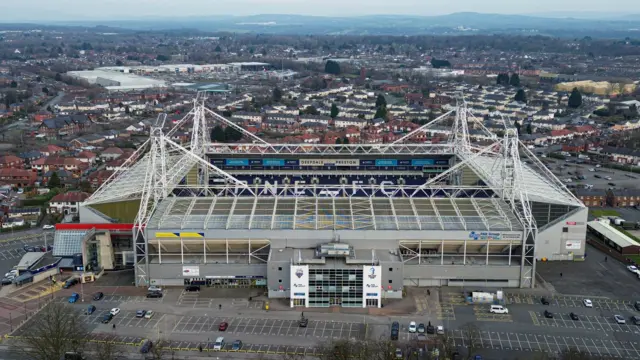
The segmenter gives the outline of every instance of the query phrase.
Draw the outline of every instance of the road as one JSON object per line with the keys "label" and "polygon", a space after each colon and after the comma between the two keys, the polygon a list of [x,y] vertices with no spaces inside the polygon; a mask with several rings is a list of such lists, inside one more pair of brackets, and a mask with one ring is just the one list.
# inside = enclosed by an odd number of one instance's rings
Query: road
{"label": "road", "polygon": [[45,104],[41,107],[44,109],[47,109],[50,105],[52,108],[56,105],[61,101],[65,94],[65,93],[61,91],[61,92],[58,93],[57,96],[50,100]]}

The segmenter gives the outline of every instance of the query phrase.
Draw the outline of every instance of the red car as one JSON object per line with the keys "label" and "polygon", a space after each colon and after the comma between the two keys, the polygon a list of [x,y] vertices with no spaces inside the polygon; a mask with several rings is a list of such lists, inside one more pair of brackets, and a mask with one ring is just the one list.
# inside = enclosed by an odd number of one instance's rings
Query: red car
{"label": "red car", "polygon": [[228,324],[227,322],[224,322],[220,323],[219,327],[219,331],[224,331],[228,328]]}

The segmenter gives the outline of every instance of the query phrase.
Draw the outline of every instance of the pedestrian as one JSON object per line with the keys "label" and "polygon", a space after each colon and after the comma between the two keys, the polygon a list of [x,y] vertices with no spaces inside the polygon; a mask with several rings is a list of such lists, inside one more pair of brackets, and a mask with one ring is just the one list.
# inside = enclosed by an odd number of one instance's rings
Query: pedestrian
{"label": "pedestrian", "polygon": [[560,274],[560,277],[564,276],[563,275],[562,271]]}
{"label": "pedestrian", "polygon": [[115,322],[112,326],[112,327],[115,331],[116,326]]}
{"label": "pedestrian", "polygon": [[220,303],[219,306],[219,310],[221,310],[222,305]]}
{"label": "pedestrian", "polygon": [[608,258],[606,255],[604,261],[607,262]]}
{"label": "pedestrian", "polygon": [[199,345],[198,349],[200,353],[201,352],[203,351],[202,345]]}
{"label": "pedestrian", "polygon": [[430,291],[428,288],[427,291],[428,296],[430,296]]}

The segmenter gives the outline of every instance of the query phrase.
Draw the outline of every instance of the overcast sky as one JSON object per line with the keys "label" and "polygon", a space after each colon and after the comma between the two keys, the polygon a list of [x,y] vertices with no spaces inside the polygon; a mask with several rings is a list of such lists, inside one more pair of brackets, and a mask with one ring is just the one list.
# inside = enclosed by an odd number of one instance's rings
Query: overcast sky
{"label": "overcast sky", "polygon": [[[566,12],[572,10],[602,12],[612,11],[611,3],[592,0],[526,0],[522,1],[506,0],[466,0],[444,1],[414,0],[20,0],[16,1],[1,0],[0,8],[3,15],[1,22],[15,22],[29,20],[47,21],[66,20],[113,20],[145,17],[229,15],[280,14],[295,14],[337,16],[352,16],[378,14],[437,15],[463,11],[508,14],[520,14],[545,12]],[[615,9],[637,9],[638,0],[616,0]]]}

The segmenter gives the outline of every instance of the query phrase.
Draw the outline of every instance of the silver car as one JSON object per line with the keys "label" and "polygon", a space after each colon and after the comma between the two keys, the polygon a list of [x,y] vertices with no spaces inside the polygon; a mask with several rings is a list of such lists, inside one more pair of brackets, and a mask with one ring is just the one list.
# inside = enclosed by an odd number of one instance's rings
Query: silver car
{"label": "silver car", "polygon": [[625,318],[620,315],[614,315],[614,320],[615,318],[616,323],[621,324],[626,324],[626,322]]}

